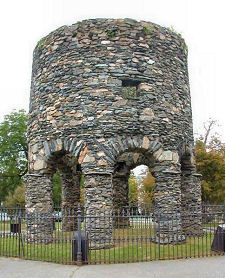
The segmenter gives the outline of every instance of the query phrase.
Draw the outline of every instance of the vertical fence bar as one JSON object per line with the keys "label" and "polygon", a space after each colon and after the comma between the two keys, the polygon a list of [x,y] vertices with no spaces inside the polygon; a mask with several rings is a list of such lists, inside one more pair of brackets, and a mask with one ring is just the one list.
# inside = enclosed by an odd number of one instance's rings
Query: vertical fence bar
{"label": "vertical fence bar", "polygon": [[[205,255],[204,248],[204,244],[205,238],[203,228],[202,229],[201,239],[202,241],[202,252],[201,256],[204,257]],[[201,220],[202,218],[202,211],[201,213]],[[206,250],[207,248],[207,243],[206,245]],[[200,230],[199,233],[201,232]]]}
{"label": "vertical fence bar", "polygon": [[79,202],[77,211],[78,219],[78,237],[77,250],[78,248],[77,253],[77,265],[80,266],[82,265],[82,257],[81,242],[82,239],[81,238],[81,211],[80,204]]}
{"label": "vertical fence bar", "polygon": [[130,236],[130,212],[128,207],[126,210],[126,215],[127,219],[126,224],[126,237],[127,253],[127,258],[126,263],[129,262],[130,258],[129,259],[130,255],[130,251],[129,253],[130,247],[130,240],[129,242]]}
{"label": "vertical fence bar", "polygon": [[[199,257],[214,255],[225,255],[221,252],[211,251],[211,247],[213,239],[219,244],[221,234],[215,237],[216,230],[218,225],[224,223],[223,211],[223,207],[210,206],[204,207],[201,214],[198,214],[198,210],[194,209],[183,216],[183,220],[187,223],[195,224],[196,215],[202,218],[203,226],[196,226],[196,230],[190,229],[184,232],[186,239],[186,243],[179,242],[179,234],[174,231],[174,242],[169,233],[172,228],[180,225],[177,214],[172,216],[167,213],[159,214],[152,216],[157,223],[157,228],[153,228],[151,222],[152,214],[143,207],[139,210],[134,208],[130,209],[124,208],[113,212],[103,211],[97,214],[94,210],[90,213],[83,216],[80,206],[78,206],[77,210],[69,209],[63,217],[67,217],[69,222],[73,222],[73,228],[71,225],[71,231],[61,229],[60,215],[48,215],[38,212],[23,215],[24,211],[18,208],[12,209],[0,208],[0,255],[24,257],[26,259],[32,259],[62,263],[71,263],[71,251],[70,247],[73,240],[70,233],[78,227],[77,256],[77,264],[81,265],[83,260],[82,251],[83,246],[82,229],[86,232],[85,221],[92,221],[95,231],[93,240],[89,242],[90,247],[88,262],[97,263],[116,263],[142,261],[157,260],[157,259]],[[30,230],[27,228],[31,222],[35,224],[33,229],[45,220],[46,217],[50,218],[48,223],[53,223],[56,217],[57,221],[53,236],[53,241],[49,243],[48,226],[44,227],[42,234],[37,234],[35,230]],[[112,241],[107,237],[108,222],[113,217],[112,236]],[[103,226],[101,241],[97,244],[95,240],[98,232],[100,221]],[[168,237],[166,242],[162,236],[164,234]],[[24,232],[24,221],[26,224],[26,229]],[[84,218],[84,224],[82,224],[82,218]],[[12,228],[17,229],[13,233]],[[109,247],[112,242],[113,244],[112,248]],[[100,248],[109,248],[103,250]],[[169,222],[164,223],[169,219]]]}
{"label": "vertical fence bar", "polygon": [[104,238],[102,240],[104,241],[102,242],[103,248],[103,262],[106,263],[106,248],[103,247],[107,246],[106,233],[105,223],[106,225],[106,219],[110,220],[110,216],[109,214],[107,218],[107,213],[105,209],[104,208],[103,215],[103,232]]}
{"label": "vertical fence bar", "polygon": [[158,229],[158,259],[160,259],[161,254],[160,250],[161,236],[160,238],[161,232],[161,213],[159,213]]}
{"label": "vertical fence bar", "polygon": [[147,261],[148,247],[147,236],[147,232],[149,227],[148,222],[148,217],[146,211],[146,205],[144,208],[144,235],[145,233],[144,237],[145,251],[145,261]]}
{"label": "vertical fence bar", "polygon": [[[170,257],[170,243],[168,239],[167,243],[168,257],[168,259],[172,259]],[[172,223],[172,219],[171,222],[172,227],[173,227]]]}
{"label": "vertical fence bar", "polygon": [[19,230],[18,230],[19,244],[19,257],[21,257],[21,213],[19,209],[18,218],[18,226]]}
{"label": "vertical fence bar", "polygon": [[122,236],[122,242],[123,256],[122,262],[124,263],[125,261],[125,245],[124,247],[125,237],[124,229],[125,223],[125,217],[124,208],[122,211],[122,222],[121,220],[122,226],[122,231],[123,229]]}
{"label": "vertical fence bar", "polygon": [[113,263],[115,263],[115,246],[116,240],[115,236],[116,222],[116,214],[114,209],[113,214],[113,231],[112,235],[113,239]]}

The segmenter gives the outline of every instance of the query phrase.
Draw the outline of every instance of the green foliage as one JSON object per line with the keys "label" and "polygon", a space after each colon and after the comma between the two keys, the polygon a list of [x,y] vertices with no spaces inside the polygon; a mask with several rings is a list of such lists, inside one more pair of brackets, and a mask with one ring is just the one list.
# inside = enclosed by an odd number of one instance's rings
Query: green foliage
{"label": "green foliage", "polygon": [[148,204],[152,204],[154,201],[154,196],[155,180],[151,173],[149,172],[148,171],[146,178],[142,181],[142,185],[140,189],[140,197],[143,202],[143,203]]}
{"label": "green foliage", "polygon": [[172,33],[176,33],[176,32],[173,26],[172,25],[168,27],[168,30]]}
{"label": "green foliage", "polygon": [[61,206],[61,202],[62,188],[62,183],[59,173],[55,173],[53,176],[53,202],[55,207],[57,207]]}
{"label": "green foliage", "polygon": [[135,99],[137,96],[137,90],[136,86],[125,86],[127,87],[123,87],[122,90],[123,98],[130,99]]}
{"label": "green foliage", "polygon": [[116,33],[116,31],[114,30],[108,30],[106,31],[108,38],[112,39],[111,38],[115,37]]}
{"label": "green foliage", "polygon": [[26,134],[27,124],[28,118],[24,110],[19,110],[21,111],[11,113],[5,116],[4,121],[0,125],[0,203],[5,200],[6,196],[10,193],[13,194],[15,188],[23,183],[23,178],[27,171],[27,147]]}
{"label": "green foliage", "polygon": [[[3,202],[8,206],[24,206],[25,200],[25,189],[24,176],[27,172],[27,134],[26,134],[28,118],[24,110],[19,110],[21,111],[11,113],[5,116],[4,121],[0,125],[0,203]],[[61,206],[62,182],[59,173],[55,173],[53,176],[53,202],[56,207]],[[84,202],[83,199],[84,176],[82,174],[80,183],[82,188],[81,192],[82,198],[81,202]]]}
{"label": "green foliage", "polygon": [[186,43],[184,41],[183,48],[185,51],[188,51],[188,47]]}
{"label": "green foliage", "polygon": [[77,31],[74,30],[72,33],[72,37],[76,37],[77,35]]}
{"label": "green foliage", "polygon": [[21,207],[25,207],[25,185],[24,183],[20,185],[15,189],[15,190],[13,194],[11,193],[7,196],[6,201],[4,203],[5,206],[11,208],[9,207],[14,208],[18,206]]}
{"label": "green foliage", "polygon": [[202,176],[202,200],[206,202],[215,203],[225,203],[225,146],[217,137],[213,137],[208,144],[205,144],[203,138],[196,141],[195,149],[196,155],[196,160],[197,170]]}
{"label": "green foliage", "polygon": [[143,29],[142,30],[145,35],[150,35],[151,33],[151,29],[147,27],[143,27]]}
{"label": "green foliage", "polygon": [[[145,177],[141,183],[138,183],[133,173],[130,174],[129,183],[129,204],[133,206],[139,206],[143,203],[144,204],[153,204],[154,202],[154,196],[155,180],[153,176],[152,176],[150,172],[148,172],[146,177]],[[139,205],[138,203],[139,200]]]}
{"label": "green foliage", "polygon": [[43,47],[45,47],[51,43],[51,39],[48,35],[47,37],[45,37],[39,40],[37,44],[38,50],[41,51]]}
{"label": "green foliage", "polygon": [[[55,207],[59,207],[61,206],[62,196],[62,181],[59,173],[55,173],[53,176],[53,202]],[[81,190],[80,194],[81,194],[80,198],[80,202],[83,207],[84,203],[84,175],[81,175],[80,186],[81,187],[80,190]]]}
{"label": "green foliage", "polygon": [[168,30],[171,34],[175,34],[181,37],[182,39],[182,34],[176,31],[173,26],[171,26],[167,28]]}
{"label": "green foliage", "polygon": [[80,184],[81,188],[84,188],[84,182],[85,180],[84,175],[81,175]]}
{"label": "green foliage", "polygon": [[38,48],[38,50],[40,50],[44,47],[45,43],[45,38],[43,38],[39,40],[37,44]]}
{"label": "green foliage", "polygon": [[133,173],[131,173],[129,179],[129,204],[132,206],[138,206],[138,185]]}

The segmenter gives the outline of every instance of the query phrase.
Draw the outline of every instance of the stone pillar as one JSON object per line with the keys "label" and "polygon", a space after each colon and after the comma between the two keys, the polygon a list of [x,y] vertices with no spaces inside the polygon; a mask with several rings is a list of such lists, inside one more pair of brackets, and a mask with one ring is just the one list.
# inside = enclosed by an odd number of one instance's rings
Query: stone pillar
{"label": "stone pillar", "polygon": [[75,231],[77,228],[77,211],[78,203],[80,199],[80,174],[78,173],[72,173],[71,169],[63,169],[60,174],[62,182],[62,230],[65,231]]}
{"label": "stone pillar", "polygon": [[200,179],[201,175],[196,174],[196,170],[194,166],[190,166],[182,169],[181,180],[181,185],[182,207],[182,222],[183,230],[186,235],[203,235],[202,223],[202,219],[201,198],[201,184]]}
{"label": "stone pillar", "polygon": [[[182,233],[181,216],[181,175],[179,170],[171,170],[170,167],[163,165],[159,166],[153,171],[155,179],[155,210],[154,217],[157,224],[156,235],[153,239],[153,241],[163,244],[172,243],[172,242],[177,243],[183,242],[186,239]],[[179,164],[178,167],[173,167],[173,169],[179,169]]]}
{"label": "stone pillar", "polygon": [[127,217],[127,213],[129,204],[128,195],[129,190],[129,186],[128,179],[129,181],[129,176],[130,175],[117,173],[113,175],[113,205],[115,217],[115,222],[114,222],[116,227],[123,227],[128,225],[129,224],[129,220]]}
{"label": "stone pillar", "polygon": [[85,212],[86,216],[85,223],[85,228],[91,242],[91,248],[94,249],[106,248],[112,245],[112,225],[113,221],[112,212],[113,208],[112,193],[112,175],[107,173],[92,173],[88,174],[85,174]]}
{"label": "stone pillar", "polygon": [[48,243],[52,242],[53,234],[53,211],[52,188],[52,174],[43,174],[27,174],[26,195],[26,216],[27,234],[27,238],[28,242],[39,242]]}
{"label": "stone pillar", "polygon": [[123,207],[125,209],[127,209],[129,205],[128,195],[129,189],[128,179],[129,181],[129,175],[122,175],[117,174],[113,175],[113,207],[115,210],[119,210],[122,211]]}

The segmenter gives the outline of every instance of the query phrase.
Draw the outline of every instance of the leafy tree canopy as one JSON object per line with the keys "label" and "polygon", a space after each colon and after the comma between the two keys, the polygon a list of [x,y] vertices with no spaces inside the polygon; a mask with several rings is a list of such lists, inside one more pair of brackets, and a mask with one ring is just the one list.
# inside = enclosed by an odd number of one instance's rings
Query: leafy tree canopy
{"label": "leafy tree canopy", "polygon": [[195,148],[196,156],[196,160],[197,172],[202,175],[202,199],[204,202],[215,203],[225,203],[225,145],[218,141],[220,139],[216,138],[217,143],[215,147],[215,137],[206,145],[204,141],[198,140],[196,142]]}
{"label": "leafy tree canopy", "polygon": [[225,145],[219,138],[218,134],[211,135],[213,129],[217,123],[215,120],[210,119],[207,123],[204,124],[205,134],[196,140],[195,146],[196,160],[197,171],[202,175],[202,199],[204,202],[215,203],[225,203]]}
{"label": "leafy tree canopy", "polygon": [[134,207],[138,207],[138,184],[136,180],[133,172],[131,172],[129,179],[129,197],[128,195],[129,201],[129,205]]}
{"label": "leafy tree canopy", "polygon": [[142,182],[142,184],[140,190],[141,199],[142,199],[144,204],[153,204],[154,202],[154,196],[155,180],[151,173],[148,170],[147,175]]}
{"label": "leafy tree canopy", "polygon": [[8,115],[6,115],[2,123],[0,123],[0,203],[5,200],[6,196],[10,193],[13,193],[16,187],[22,184],[23,178],[27,171],[27,147],[26,136],[27,122],[28,118],[24,110],[19,110],[18,112],[14,111]]}
{"label": "leafy tree canopy", "polygon": [[25,185],[24,183],[16,187],[15,192],[14,190],[13,194],[10,192],[5,201],[5,206],[10,208],[21,207],[25,207]]}

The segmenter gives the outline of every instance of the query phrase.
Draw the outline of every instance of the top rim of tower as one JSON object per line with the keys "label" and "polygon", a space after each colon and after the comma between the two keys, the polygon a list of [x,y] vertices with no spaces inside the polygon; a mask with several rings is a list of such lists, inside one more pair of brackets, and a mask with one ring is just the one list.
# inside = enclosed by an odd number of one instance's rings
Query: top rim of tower
{"label": "top rim of tower", "polygon": [[186,45],[183,37],[171,27],[165,27],[155,23],[148,21],[141,20],[139,21],[134,19],[128,18],[93,18],[91,19],[85,19],[72,24],[73,25],[64,25],[54,30],[39,40],[35,48],[36,49],[41,47],[44,43],[48,44],[54,41],[54,37],[58,35],[70,36],[79,31],[79,27],[85,26],[94,27],[92,26],[99,27],[96,29],[102,30],[107,24],[109,28],[104,30],[107,32],[113,31],[113,28],[118,28],[121,26],[129,28],[134,27],[139,27],[141,32],[143,32],[145,36],[150,36],[154,33],[158,33],[162,39],[177,40],[181,42],[182,44]]}

